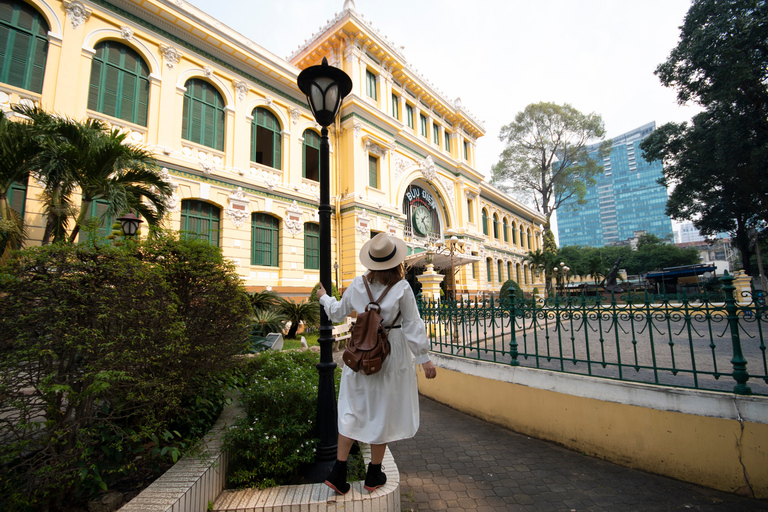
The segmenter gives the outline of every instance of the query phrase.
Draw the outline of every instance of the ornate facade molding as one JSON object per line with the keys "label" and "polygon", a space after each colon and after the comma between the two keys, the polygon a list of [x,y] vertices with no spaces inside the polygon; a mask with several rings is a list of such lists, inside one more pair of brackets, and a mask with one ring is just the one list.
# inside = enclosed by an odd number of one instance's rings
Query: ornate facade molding
{"label": "ornate facade molding", "polygon": [[78,0],[68,2],[65,0],[65,11],[66,15],[70,20],[73,29],[77,29],[88,20],[92,12],[90,9],[86,8],[84,4]]}
{"label": "ornate facade molding", "polygon": [[367,241],[370,237],[370,226],[371,220],[368,215],[367,210],[363,209],[362,213],[358,214],[357,224],[355,229],[359,237],[362,241]]}
{"label": "ornate facade molding", "polygon": [[386,156],[389,148],[380,144],[373,140],[369,137],[364,138],[364,147],[365,151],[370,153],[376,156]]}
{"label": "ornate facade molding", "polygon": [[212,79],[214,74],[212,67],[208,66],[205,66],[203,69],[203,73],[206,78],[208,79]]}
{"label": "ornate facade molding", "polygon": [[270,96],[264,96],[265,104],[270,107],[273,105],[274,101],[272,97]]}
{"label": "ornate facade molding", "polygon": [[279,183],[280,182],[276,179],[271,174],[264,178],[265,183],[267,187],[270,191],[274,190],[275,188]]}
{"label": "ornate facade molding", "polygon": [[395,182],[398,184],[405,173],[407,169],[414,165],[415,163],[414,161],[397,156],[395,159]]}
{"label": "ornate facade molding", "polygon": [[419,163],[419,168],[425,180],[429,182],[434,181],[437,176],[437,168],[431,156],[432,155],[428,155],[425,160]]}
{"label": "ornate facade molding", "polygon": [[443,186],[446,190],[447,195],[453,209],[455,209],[455,200],[454,185],[453,181],[443,176],[439,176],[438,179]]}
{"label": "ornate facade molding", "polygon": [[182,54],[180,51],[173,47],[165,45],[161,45],[160,48],[161,54],[166,65],[170,70],[181,60]]}
{"label": "ornate facade molding", "polygon": [[126,40],[128,40],[132,39],[134,34],[132,29],[128,26],[123,25],[120,29],[122,38]]}
{"label": "ornate facade molding", "polygon": [[233,86],[237,96],[238,101],[243,101],[246,97],[246,96],[250,89],[249,85],[246,82],[238,80],[233,81]]}
{"label": "ornate facade molding", "polygon": [[227,216],[238,229],[242,226],[245,221],[250,217],[250,213],[248,210],[249,200],[240,186],[230,194],[228,200],[229,204],[225,211]]}
{"label": "ornate facade molding", "polygon": [[290,116],[294,125],[296,125],[298,122],[300,116],[300,112],[297,108],[293,107],[289,109],[289,112]]}
{"label": "ornate facade molding", "polygon": [[166,205],[167,209],[171,212],[175,212],[179,211],[180,199],[176,192],[179,185],[173,180],[173,176],[169,173],[167,168],[161,168],[161,179],[170,185],[172,190],[172,194],[166,198]]}
{"label": "ornate facade molding", "polygon": [[295,236],[303,231],[302,210],[298,205],[295,199],[292,204],[287,208],[284,223],[285,229],[294,236]]}
{"label": "ornate facade molding", "polygon": [[356,121],[353,124],[354,134],[355,138],[359,138],[362,128],[362,124]]}
{"label": "ornate facade molding", "polygon": [[209,175],[212,174],[215,169],[215,165],[212,163],[204,161],[200,161],[199,164],[204,173]]}

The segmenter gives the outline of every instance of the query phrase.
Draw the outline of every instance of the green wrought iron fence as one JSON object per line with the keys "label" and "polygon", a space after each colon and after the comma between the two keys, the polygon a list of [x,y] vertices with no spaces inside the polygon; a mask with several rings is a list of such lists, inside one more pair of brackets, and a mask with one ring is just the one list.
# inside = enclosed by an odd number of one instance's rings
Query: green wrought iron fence
{"label": "green wrought iron fence", "polygon": [[746,293],[741,297],[734,297],[733,277],[725,274],[723,295],[672,296],[648,294],[610,297],[560,296],[545,300],[528,299],[472,301],[419,301],[419,307],[430,337],[433,351],[457,356],[548,370],[582,374],[605,378],[742,394],[768,395],[768,363],[764,333],[768,324],[768,309],[764,297]]}

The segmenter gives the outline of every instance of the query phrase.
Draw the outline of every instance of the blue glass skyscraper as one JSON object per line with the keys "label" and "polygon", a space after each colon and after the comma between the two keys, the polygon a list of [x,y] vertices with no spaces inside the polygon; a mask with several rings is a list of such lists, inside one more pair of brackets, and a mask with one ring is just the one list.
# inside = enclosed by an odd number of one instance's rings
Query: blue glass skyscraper
{"label": "blue glass skyscraper", "polygon": [[[667,197],[667,189],[656,181],[662,177],[662,164],[658,161],[650,163],[643,158],[638,144],[655,129],[655,121],[614,138],[611,152],[603,161],[604,173],[596,177],[596,186],[588,187],[586,197],[587,204],[579,206],[574,200],[564,203],[557,211],[559,245],[603,246],[633,238],[635,231],[644,230],[661,238],[671,238],[673,232],[670,218],[664,214]],[[597,144],[588,148],[591,157],[597,159]]]}

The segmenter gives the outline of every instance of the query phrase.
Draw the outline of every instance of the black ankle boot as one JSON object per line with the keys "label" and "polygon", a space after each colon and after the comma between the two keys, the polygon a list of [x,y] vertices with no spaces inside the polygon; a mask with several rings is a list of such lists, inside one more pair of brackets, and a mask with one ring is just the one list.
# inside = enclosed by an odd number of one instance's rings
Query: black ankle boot
{"label": "black ankle boot", "polygon": [[346,494],[350,489],[350,485],[347,481],[347,461],[336,460],[336,461],[328,477],[324,483],[340,494]]}
{"label": "black ankle boot", "polygon": [[387,480],[386,475],[382,471],[382,465],[380,464],[375,465],[371,463],[369,463],[365,480],[364,486],[367,491],[372,491],[384,485]]}

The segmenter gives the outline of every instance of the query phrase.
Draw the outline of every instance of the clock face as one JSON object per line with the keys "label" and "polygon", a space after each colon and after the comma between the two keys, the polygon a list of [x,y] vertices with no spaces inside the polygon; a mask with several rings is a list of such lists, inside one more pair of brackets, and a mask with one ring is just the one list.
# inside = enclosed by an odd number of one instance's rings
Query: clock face
{"label": "clock face", "polygon": [[412,223],[415,231],[421,235],[426,235],[430,232],[432,225],[432,220],[430,211],[426,207],[419,205],[414,210],[412,216]]}

